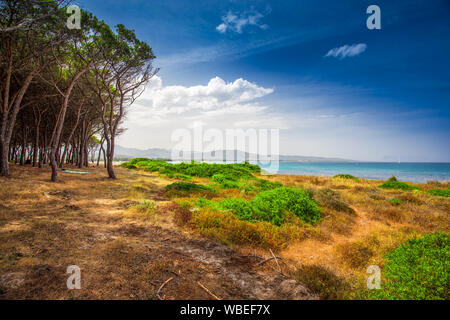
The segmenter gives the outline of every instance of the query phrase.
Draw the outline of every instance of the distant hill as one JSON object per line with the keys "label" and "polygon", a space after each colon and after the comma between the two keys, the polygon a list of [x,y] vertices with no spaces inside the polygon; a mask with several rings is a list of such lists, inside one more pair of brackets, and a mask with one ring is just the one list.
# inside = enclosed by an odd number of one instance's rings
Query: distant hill
{"label": "distant hill", "polygon": [[[158,148],[153,148],[145,150],[124,147],[117,145],[115,149],[115,158],[136,158],[138,157],[154,159],[188,160],[193,159],[206,161],[217,160],[217,157],[221,152],[224,158],[231,161],[234,159],[252,161],[258,160],[258,156],[255,154],[250,154],[246,152],[229,150],[219,151],[204,153],[194,152],[182,154],[181,152],[178,152],[179,155],[174,159],[172,159],[172,154],[171,150]],[[346,159],[317,157],[290,155],[279,155],[279,161],[304,162],[355,162],[355,161]]]}

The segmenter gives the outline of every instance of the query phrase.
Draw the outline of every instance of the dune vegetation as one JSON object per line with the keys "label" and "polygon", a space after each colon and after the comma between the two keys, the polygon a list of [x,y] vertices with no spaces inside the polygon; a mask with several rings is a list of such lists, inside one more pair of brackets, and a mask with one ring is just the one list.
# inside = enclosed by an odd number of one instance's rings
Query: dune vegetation
{"label": "dune vegetation", "polygon": [[[406,276],[407,272],[420,269],[424,277],[428,272],[424,266],[416,265],[397,254],[398,250],[408,251],[405,246],[425,236],[425,241],[436,232],[447,232],[449,225],[448,213],[450,203],[444,198],[449,184],[442,183],[437,190],[434,184],[411,184],[398,181],[394,176],[383,183],[361,179],[347,174],[341,174],[332,178],[276,175],[263,176],[258,168],[247,163],[224,165],[219,164],[191,163],[174,164],[146,159],[135,159],[121,166],[151,172],[170,179],[189,180],[191,182],[176,182],[168,186],[168,195],[176,205],[177,224],[199,234],[234,247],[246,247],[277,250],[283,258],[302,263],[295,273],[295,278],[314,288],[317,294],[323,298],[424,299],[424,295],[410,290],[412,285]],[[383,278],[387,289],[373,293],[365,288],[366,270],[369,265],[386,266],[387,273]],[[448,287],[443,287],[442,280],[431,278],[426,285],[429,290],[436,290],[435,298],[445,298],[448,293]],[[448,280],[448,265],[441,259],[447,252],[436,253],[440,258],[430,264],[445,264],[438,272]],[[426,250],[415,251],[418,264],[435,256]],[[448,250],[448,237],[441,236],[441,247],[432,250]],[[393,268],[392,264],[407,265],[402,268]]]}
{"label": "dune vegetation", "polygon": [[[448,299],[448,264],[450,199],[435,192],[448,190],[449,184],[432,182],[425,184],[407,183],[415,189],[387,189],[380,187],[384,182],[343,177],[323,177],[272,175],[262,175],[259,167],[246,163],[229,165],[190,163],[177,164],[145,159],[135,159],[115,168],[121,179],[113,180],[104,177],[100,168],[86,168],[87,175],[62,174],[60,184],[52,184],[47,178],[50,168],[12,165],[13,176],[2,179],[0,186],[0,297],[90,299],[95,298],[156,299],[158,288],[169,278],[178,275],[165,290],[166,299],[207,299],[212,298],[195,284],[199,281],[221,298],[287,299],[299,298],[290,292],[280,292],[281,279],[293,279],[308,289],[309,294],[300,298],[342,299]],[[81,264],[87,286],[82,292],[68,292],[65,288],[64,265]],[[368,276],[367,269],[371,264],[381,268],[381,290],[368,290],[366,285]],[[270,289],[270,296],[257,290],[260,286]],[[240,283],[250,282],[256,285],[241,287]]]}

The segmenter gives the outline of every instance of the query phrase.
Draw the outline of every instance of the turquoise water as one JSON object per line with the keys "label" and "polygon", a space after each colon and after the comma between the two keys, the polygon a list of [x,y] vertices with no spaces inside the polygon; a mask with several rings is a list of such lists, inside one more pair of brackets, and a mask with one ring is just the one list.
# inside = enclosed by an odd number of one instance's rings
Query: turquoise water
{"label": "turquoise water", "polygon": [[279,162],[279,168],[277,172],[274,170],[267,170],[273,173],[286,174],[325,176],[333,176],[337,174],[350,174],[362,178],[380,180],[384,180],[394,175],[400,180],[414,182],[426,182],[430,180],[446,181],[450,181],[450,163],[321,163],[283,162]]}

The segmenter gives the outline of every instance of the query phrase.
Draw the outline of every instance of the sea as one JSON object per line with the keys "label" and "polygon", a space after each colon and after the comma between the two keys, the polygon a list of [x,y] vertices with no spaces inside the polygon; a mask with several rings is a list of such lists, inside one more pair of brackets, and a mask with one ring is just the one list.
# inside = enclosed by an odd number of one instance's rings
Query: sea
{"label": "sea", "polygon": [[339,174],[350,174],[357,177],[375,180],[386,180],[392,176],[396,176],[398,180],[402,181],[417,182],[426,182],[431,180],[435,180],[443,182],[450,181],[450,163],[415,163],[359,162],[302,162],[283,162],[281,161],[274,165],[273,163],[269,166],[259,164],[262,168],[271,173],[297,175],[322,176],[333,176]]}

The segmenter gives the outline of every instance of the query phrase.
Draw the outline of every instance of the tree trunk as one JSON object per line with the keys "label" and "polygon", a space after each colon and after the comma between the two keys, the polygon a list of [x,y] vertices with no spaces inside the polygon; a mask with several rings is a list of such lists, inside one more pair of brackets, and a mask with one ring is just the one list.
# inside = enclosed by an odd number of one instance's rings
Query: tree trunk
{"label": "tree trunk", "polygon": [[0,176],[7,176],[9,175],[8,160],[8,151],[9,146],[1,142],[0,143]]}
{"label": "tree trunk", "polygon": [[[23,84],[16,96],[14,102],[12,109],[12,113],[8,111],[9,96],[9,83],[5,84],[8,89],[7,91],[5,87],[4,107],[2,120],[0,126],[0,143],[2,151],[0,155],[0,176],[8,176],[9,174],[8,152],[12,134],[15,125],[16,119],[18,113],[24,96],[36,73],[30,73],[25,79]],[[8,116],[9,112],[11,115],[9,118],[9,124],[8,121]]]}
{"label": "tree trunk", "polygon": [[109,178],[113,179],[117,179],[116,178],[113,165],[114,156],[114,152],[115,142],[114,136],[111,136],[110,141],[108,144],[107,159],[107,170],[109,177]]}

